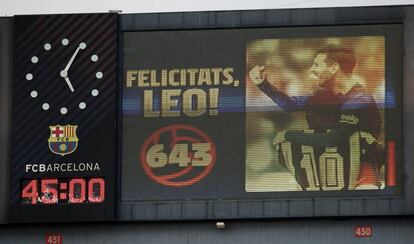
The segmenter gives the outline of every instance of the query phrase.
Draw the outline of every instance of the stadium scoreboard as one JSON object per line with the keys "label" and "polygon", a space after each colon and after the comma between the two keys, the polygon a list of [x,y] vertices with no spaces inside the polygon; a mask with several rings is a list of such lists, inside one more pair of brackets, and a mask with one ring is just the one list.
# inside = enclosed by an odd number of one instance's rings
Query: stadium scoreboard
{"label": "stadium scoreboard", "polygon": [[[169,14],[82,14],[15,16],[9,34],[12,51],[8,68],[12,78],[6,81],[11,89],[1,93],[9,97],[8,104],[10,111],[3,119],[10,121],[7,137],[9,148],[7,164],[8,190],[8,219],[4,222],[121,221],[214,219],[411,214],[414,210],[410,201],[413,187],[411,135],[410,97],[412,78],[409,64],[414,63],[413,41],[414,10],[410,7],[375,7],[366,8],[242,11]],[[336,18],[320,18],[310,22],[300,18],[286,22],[273,16],[283,16],[290,11],[297,14],[323,16],[331,12]],[[372,13],[368,22],[361,13],[365,11]],[[375,14],[379,8],[389,15]],[[239,16],[241,21],[226,17]],[[201,20],[196,25],[193,18]]]}

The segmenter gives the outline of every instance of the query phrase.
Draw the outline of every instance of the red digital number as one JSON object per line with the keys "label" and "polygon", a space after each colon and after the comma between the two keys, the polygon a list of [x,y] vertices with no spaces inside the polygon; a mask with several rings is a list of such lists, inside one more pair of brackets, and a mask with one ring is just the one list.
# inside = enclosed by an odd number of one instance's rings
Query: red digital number
{"label": "red digital number", "polygon": [[32,180],[23,188],[22,193],[22,198],[31,198],[31,203],[36,205],[38,196],[37,187],[37,180]]}
{"label": "red digital number", "polygon": [[[97,203],[103,202],[105,198],[105,181],[101,178],[92,178],[88,183],[88,192],[89,194],[88,199],[90,202]],[[95,193],[94,188],[94,186],[98,186],[99,190],[98,193]]]}
{"label": "red digital number", "polygon": [[[56,187],[58,183],[58,180],[56,179],[45,179],[41,180],[41,190],[42,194],[41,198],[41,202],[45,204],[53,204],[58,203],[58,193]],[[54,186],[51,185],[53,184]]]}
{"label": "red digital number", "polygon": [[372,233],[372,229],[371,226],[356,226],[355,229],[355,237],[371,237]]}
{"label": "red digital number", "polygon": [[[84,179],[72,179],[69,183],[69,202],[72,203],[82,203],[85,201],[86,197],[86,184]],[[78,190],[74,188],[77,186],[79,187]]]}
{"label": "red digital number", "polygon": [[[105,180],[102,178],[94,178],[87,180],[80,178],[71,179],[68,183],[62,182],[55,178],[56,179],[34,179],[29,181],[23,188],[21,194],[23,203],[28,203],[29,199],[31,204],[35,204],[39,203],[46,204],[57,204],[61,201],[66,202],[66,197],[68,193],[68,203],[72,203],[76,204],[83,203],[87,200],[91,203],[102,203],[105,199]],[[39,182],[41,186],[40,193],[38,187]],[[68,185],[68,192],[65,190]]]}
{"label": "red digital number", "polygon": [[62,236],[60,235],[47,235],[46,238],[46,244],[62,244]]}

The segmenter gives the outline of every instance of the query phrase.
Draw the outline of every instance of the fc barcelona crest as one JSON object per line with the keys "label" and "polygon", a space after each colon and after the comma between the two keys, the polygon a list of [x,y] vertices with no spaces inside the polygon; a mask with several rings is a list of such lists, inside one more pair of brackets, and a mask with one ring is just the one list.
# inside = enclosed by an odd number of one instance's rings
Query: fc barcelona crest
{"label": "fc barcelona crest", "polygon": [[73,153],[77,148],[79,139],[76,134],[76,130],[78,126],[74,125],[67,125],[63,126],[59,125],[55,125],[53,126],[49,126],[50,130],[50,136],[48,140],[49,149],[55,154],[63,156],[69,154]]}

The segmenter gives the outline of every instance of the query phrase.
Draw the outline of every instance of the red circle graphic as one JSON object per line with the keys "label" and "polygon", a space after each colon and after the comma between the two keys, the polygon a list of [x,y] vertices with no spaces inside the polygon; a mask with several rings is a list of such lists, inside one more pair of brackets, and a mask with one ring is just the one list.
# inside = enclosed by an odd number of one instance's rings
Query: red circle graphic
{"label": "red circle graphic", "polygon": [[[140,153],[140,160],[142,168],[151,179],[160,184],[173,187],[182,187],[192,185],[198,182],[209,174],[214,166],[216,159],[216,148],[211,138],[204,132],[190,125],[176,124],[164,127],[152,133],[145,141]],[[195,168],[191,164],[184,168],[176,172],[162,175],[157,175],[146,161],[146,155],[150,147],[159,143],[161,136],[168,133],[171,138],[170,144],[170,148],[173,148],[178,142],[203,143],[205,142],[210,144],[209,154],[211,155],[211,159],[207,166],[204,166],[204,170],[190,179],[180,181],[176,179],[185,176],[192,172]],[[195,136],[183,135],[179,136],[180,132],[192,133]]]}

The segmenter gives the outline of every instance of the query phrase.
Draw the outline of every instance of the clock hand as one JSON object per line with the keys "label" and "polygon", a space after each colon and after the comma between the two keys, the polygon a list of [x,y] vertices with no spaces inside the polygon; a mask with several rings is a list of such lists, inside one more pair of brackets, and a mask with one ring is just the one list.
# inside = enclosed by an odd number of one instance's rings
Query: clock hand
{"label": "clock hand", "polygon": [[80,49],[79,45],[70,59],[68,63],[64,69],[64,71],[66,71],[67,72],[72,64]]}
{"label": "clock hand", "polygon": [[68,71],[78,53],[80,49],[85,49],[86,47],[86,43],[82,42],[81,42],[76,49],[69,61],[65,68],[60,72],[61,77],[64,78],[68,86],[72,93],[74,90],[73,86],[68,77]]}
{"label": "clock hand", "polygon": [[63,71],[66,71],[66,74],[72,64],[80,49],[84,49],[86,48],[86,44],[83,42],[81,42],[78,46],[77,48],[70,59],[68,63],[64,69]]}
{"label": "clock hand", "polygon": [[60,76],[65,79],[66,82],[69,87],[69,88],[73,93],[74,91],[74,89],[68,77],[68,74],[66,70],[62,70],[60,73]]}
{"label": "clock hand", "polygon": [[62,77],[64,78],[66,82],[69,87],[69,89],[72,91],[70,92],[74,92],[75,91],[68,77],[66,76],[67,77]]}

